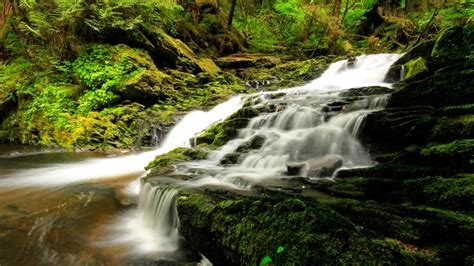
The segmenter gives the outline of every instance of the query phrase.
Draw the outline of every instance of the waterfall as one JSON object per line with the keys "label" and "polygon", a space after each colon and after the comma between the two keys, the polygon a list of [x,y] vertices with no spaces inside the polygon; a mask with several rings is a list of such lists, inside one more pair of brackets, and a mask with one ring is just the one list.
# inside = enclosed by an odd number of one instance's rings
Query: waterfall
{"label": "waterfall", "polygon": [[[372,160],[357,138],[367,114],[384,106],[387,100],[387,95],[376,95],[354,99],[350,101],[341,96],[338,92],[354,87],[375,86],[391,86],[382,82],[391,63],[398,59],[398,55],[383,54],[358,57],[353,66],[347,68],[347,60],[336,62],[319,78],[301,87],[251,95],[247,98],[260,97],[263,101],[253,106],[257,108],[269,103],[278,106],[275,111],[265,112],[251,120],[246,128],[240,131],[238,137],[210,154],[206,161],[181,163],[177,174],[193,176],[192,180],[178,182],[174,187],[181,189],[210,185],[226,186],[231,189],[247,189],[267,178],[280,178],[287,175],[288,164],[303,164],[304,168],[300,174],[312,178],[327,177],[331,172],[318,173],[313,167],[326,163],[335,163],[333,172],[342,167],[347,168],[373,165]],[[120,244],[124,244],[140,253],[154,252],[162,255],[177,249],[179,237],[178,233],[179,221],[176,210],[177,191],[166,184],[161,185],[141,183],[139,201],[137,210],[125,216],[125,220],[117,223],[118,228],[122,224],[129,225],[116,232],[114,240]],[[188,146],[197,129],[189,133],[190,124],[199,125],[201,130],[210,125],[209,121],[218,121],[214,116],[225,116],[220,112],[234,111],[243,104],[241,99],[238,104],[231,104],[233,108],[223,106],[214,108],[210,113],[195,112],[188,115],[173,129],[160,149],[167,150],[177,146]],[[240,146],[257,137],[263,140],[262,145],[240,155],[240,160],[235,165],[227,166],[220,165],[220,161],[225,154],[235,152]],[[283,97],[271,100],[265,98],[265,94],[285,92]],[[123,234],[128,237],[120,238]]]}
{"label": "waterfall", "polygon": [[[398,59],[400,55],[387,54],[359,56],[350,68],[346,59],[330,65],[320,78],[300,87],[265,93],[254,107],[258,108],[271,104],[277,106],[274,111],[265,112],[251,120],[246,128],[242,129],[237,138],[211,153],[208,160],[200,170],[212,169],[206,175],[202,175],[201,180],[193,182],[200,185],[219,181],[230,186],[245,188],[268,178],[279,178],[289,175],[289,165],[303,165],[307,168],[318,167],[325,163],[334,163],[334,170],[318,172],[316,168],[299,174],[308,177],[330,177],[339,168],[366,167],[374,164],[368,153],[358,140],[358,135],[368,114],[385,106],[388,100],[388,95],[374,95],[356,98],[340,96],[340,92],[352,88],[376,86],[390,87],[391,85],[383,82],[386,73],[392,63]],[[239,154],[239,147],[243,144],[249,143],[256,137],[263,139],[263,145]],[[225,155],[236,151],[239,155],[237,163],[229,166],[223,166],[219,163]],[[180,174],[185,174],[199,166],[184,163]],[[286,95],[277,98],[264,96],[271,93],[276,94],[282,92]]]}
{"label": "waterfall", "polygon": [[138,219],[140,226],[151,229],[151,230],[157,237],[162,238],[171,239],[171,246],[175,246],[178,235],[177,227],[179,226],[179,221],[175,204],[175,199],[177,195],[177,191],[169,187],[152,186],[150,183],[142,183],[138,206]]}
{"label": "waterfall", "polygon": [[402,65],[400,69],[400,81],[405,81],[406,70],[405,65]]}

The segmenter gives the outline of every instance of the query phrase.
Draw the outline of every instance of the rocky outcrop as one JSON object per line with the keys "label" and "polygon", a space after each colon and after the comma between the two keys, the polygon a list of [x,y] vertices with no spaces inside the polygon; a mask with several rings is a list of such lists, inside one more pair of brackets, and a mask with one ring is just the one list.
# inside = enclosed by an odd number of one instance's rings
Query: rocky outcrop
{"label": "rocky outcrop", "polygon": [[247,153],[252,150],[257,150],[261,148],[265,142],[266,141],[266,137],[261,135],[257,135],[253,137],[248,141],[240,145],[236,150],[236,152],[243,153]]}
{"label": "rocky outcrop", "polygon": [[212,126],[208,129],[201,135],[196,138],[195,143],[198,145],[203,143],[215,146],[221,146],[237,136],[239,129],[246,127],[250,120],[252,118],[258,115],[260,113],[256,109],[249,107],[244,107],[226,119],[222,122]]}
{"label": "rocky outcrop", "polygon": [[[463,224],[466,220],[438,212],[406,207],[402,211],[372,203],[360,203],[349,200],[331,198],[318,200],[277,192],[273,192],[257,197],[247,197],[243,198],[227,193],[216,193],[212,196],[193,193],[182,193],[177,203],[181,226],[180,233],[187,239],[189,246],[201,252],[215,264],[224,265],[259,264],[270,260],[274,265],[311,265],[316,261],[322,264],[332,264],[337,261],[343,264],[357,262],[383,264],[396,260],[402,264],[417,263],[433,263],[438,260],[432,250],[411,244],[418,240],[422,243],[438,238],[443,234],[435,228],[442,228],[443,219],[454,225]],[[463,233],[469,233],[470,228],[450,227],[453,244]],[[423,230],[436,230],[429,233]],[[428,222],[430,226],[423,225]]]}
{"label": "rocky outcrop", "polygon": [[256,54],[244,53],[242,54],[233,54],[228,56],[217,58],[216,62],[221,68],[226,69],[231,69],[246,68],[258,66],[268,68],[274,67],[281,62],[280,58],[275,56],[263,54]]}

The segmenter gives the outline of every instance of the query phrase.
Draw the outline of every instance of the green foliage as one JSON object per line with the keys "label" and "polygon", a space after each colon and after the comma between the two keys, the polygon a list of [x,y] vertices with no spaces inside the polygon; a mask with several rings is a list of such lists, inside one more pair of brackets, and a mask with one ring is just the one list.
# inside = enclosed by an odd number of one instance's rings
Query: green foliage
{"label": "green foliage", "polygon": [[128,57],[120,52],[120,48],[103,45],[94,45],[87,46],[79,52],[79,56],[72,64],[72,69],[74,73],[88,89],[86,93],[79,98],[80,104],[78,108],[79,112],[86,113],[93,110],[97,110],[107,106],[120,99],[114,92],[123,85],[126,80],[136,75],[143,70],[140,67],[130,62]]}
{"label": "green foliage", "polygon": [[88,37],[95,34],[105,34],[108,30],[123,31],[137,31],[144,27],[157,26],[163,27],[170,32],[175,32],[175,25],[179,14],[183,9],[172,0],[141,0],[137,1],[127,0],[76,0],[72,1],[68,0],[38,1],[34,0],[24,0],[22,4],[22,11],[28,19],[18,21],[18,27],[28,42],[36,41],[46,43],[53,52],[65,57],[80,39],[77,37]]}
{"label": "green foliage", "polygon": [[[358,26],[362,23],[365,18],[364,14],[374,7],[373,6],[377,3],[377,0],[369,0],[367,1],[357,1],[354,3],[354,7],[349,9],[347,12],[345,19],[344,17],[343,25],[342,25],[345,30],[353,31],[357,29]],[[345,1],[349,1],[351,0],[347,0]]]}

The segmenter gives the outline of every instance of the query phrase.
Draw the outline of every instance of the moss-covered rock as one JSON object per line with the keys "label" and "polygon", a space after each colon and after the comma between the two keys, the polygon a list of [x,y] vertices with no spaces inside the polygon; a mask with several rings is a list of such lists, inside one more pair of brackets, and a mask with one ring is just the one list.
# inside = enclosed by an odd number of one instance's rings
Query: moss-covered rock
{"label": "moss-covered rock", "polygon": [[419,204],[429,205],[454,210],[463,210],[468,211],[474,209],[474,177],[472,174],[465,177],[461,176],[457,176],[452,178],[431,177],[420,179],[408,180],[403,183],[403,194],[407,200]]}
{"label": "moss-covered rock", "polygon": [[250,68],[248,67],[262,66],[260,67],[270,68],[275,66],[281,62],[281,59],[277,56],[265,54],[257,54],[244,53],[240,54],[235,54],[223,57],[218,58],[216,62],[220,66],[225,69]]}
{"label": "moss-covered rock", "polygon": [[385,78],[385,82],[393,83],[400,81],[401,77],[401,70],[404,65],[410,61],[420,57],[428,61],[431,61],[431,52],[435,44],[436,40],[432,40],[430,41],[422,42],[413,48],[407,53],[405,54],[392,65],[387,73]]}
{"label": "moss-covered rock", "polygon": [[149,171],[147,177],[151,177],[156,176],[167,174],[173,172],[175,169],[175,164],[186,161],[205,159],[207,157],[207,153],[205,150],[197,148],[177,148],[169,152],[158,156],[144,168]]}
{"label": "moss-covered rock", "polygon": [[209,144],[215,146],[221,146],[237,136],[239,129],[246,127],[250,120],[252,118],[258,115],[259,113],[257,110],[250,107],[244,107],[220,123],[216,124],[212,126],[208,129],[201,135],[196,138],[196,144],[198,145],[204,143]]}
{"label": "moss-covered rock", "polygon": [[465,27],[459,26],[449,28],[440,34],[432,51],[431,56],[436,63],[437,64],[442,66],[455,63],[456,62],[462,62],[468,60],[474,60],[473,56],[474,40],[474,27],[468,24]]}
{"label": "moss-covered rock", "polygon": [[[469,114],[456,117],[443,117],[439,119],[434,127],[432,128],[430,137],[429,138],[430,141],[441,142],[447,142],[452,141],[456,139],[473,138],[474,136],[474,114]],[[446,110],[450,113],[460,112],[452,108]]]}
{"label": "moss-covered rock", "polygon": [[[184,235],[191,246],[199,250],[216,264],[259,264],[264,258],[270,257],[273,264],[284,265],[292,264],[311,265],[316,261],[323,265],[332,264],[336,261],[343,263],[387,263],[395,260],[402,263],[424,263],[437,261],[432,254],[425,254],[415,249],[408,251],[397,241],[379,233],[373,233],[372,225],[352,222],[353,216],[346,216],[346,210],[339,213],[338,209],[341,205],[330,202],[322,202],[286,195],[263,196],[255,198],[231,199],[223,200],[195,194],[186,194],[178,200],[178,210],[181,224],[180,233]],[[344,209],[355,210],[359,209],[356,204],[349,204]],[[369,217],[353,215],[365,222],[370,222]],[[401,230],[409,232],[410,228],[398,228],[393,228],[397,233]],[[391,215],[386,215],[378,220],[390,221]],[[366,212],[370,209],[362,207]]]}
{"label": "moss-covered rock", "polygon": [[474,90],[472,90],[474,83],[474,70],[468,66],[458,62],[458,65],[444,68],[437,71],[432,75],[426,77],[420,80],[415,79],[409,80],[405,83],[400,85],[400,89],[393,94],[389,101],[389,106],[394,107],[421,105],[429,105],[437,107],[452,105],[458,105],[471,104],[471,101],[474,97]]}
{"label": "moss-covered rock", "polygon": [[404,65],[406,73],[404,77],[407,80],[411,79],[417,76],[428,72],[428,69],[426,65],[426,61],[421,57],[419,57],[415,59],[408,62]]}

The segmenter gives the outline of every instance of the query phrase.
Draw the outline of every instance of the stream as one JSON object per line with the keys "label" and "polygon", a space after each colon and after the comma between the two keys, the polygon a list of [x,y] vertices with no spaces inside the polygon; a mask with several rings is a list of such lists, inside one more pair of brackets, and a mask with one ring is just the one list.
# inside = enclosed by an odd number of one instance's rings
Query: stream
{"label": "stream", "polygon": [[[389,94],[358,95],[348,94],[349,89],[374,86],[391,87],[383,81],[389,67],[401,56],[394,54],[358,56],[354,63],[343,60],[332,64],[321,77],[303,86],[276,91],[236,96],[206,112],[194,111],[183,117],[158,147],[144,152],[110,156],[106,154],[89,152],[75,153],[58,150],[43,150],[32,147],[0,145],[0,265],[34,265],[38,264],[71,265],[94,264],[146,264],[161,261],[165,264],[192,261],[205,265],[210,263],[203,257],[190,256],[179,247],[185,240],[179,236],[179,215],[176,209],[176,199],[179,190],[206,186],[248,192],[257,186],[288,187],[288,180],[295,176],[316,182],[320,179],[332,179],[339,169],[372,166],[375,162],[357,139],[366,114],[385,107]],[[144,167],[157,155],[165,153],[177,147],[190,147],[193,138],[211,125],[226,118],[241,108],[247,102],[253,107],[263,111],[239,132],[238,137],[209,154],[206,160],[178,164],[176,173],[170,176],[173,181],[145,183],[138,180],[146,174]],[[232,152],[236,155],[231,163],[222,163]],[[291,167],[296,173],[288,173]]]}

